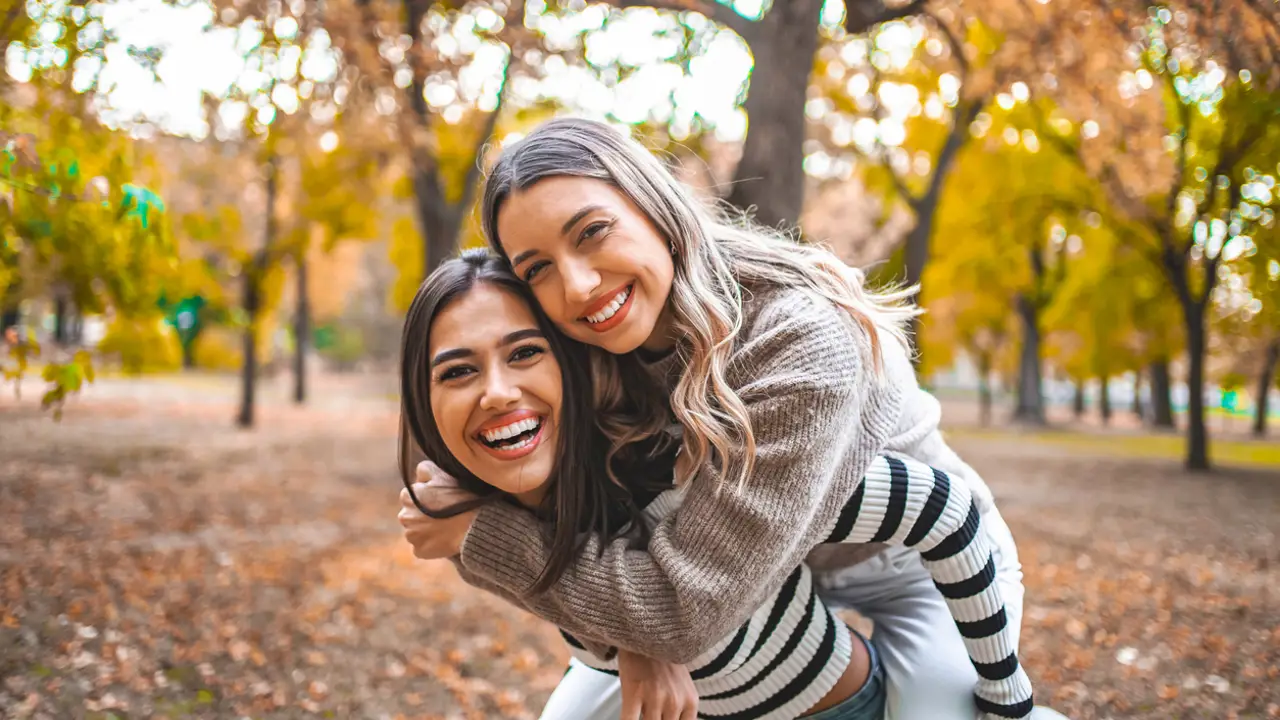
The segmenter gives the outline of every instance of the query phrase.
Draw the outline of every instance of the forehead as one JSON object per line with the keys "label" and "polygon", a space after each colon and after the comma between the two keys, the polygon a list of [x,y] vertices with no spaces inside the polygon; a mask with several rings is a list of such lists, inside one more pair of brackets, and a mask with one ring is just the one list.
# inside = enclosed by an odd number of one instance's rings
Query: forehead
{"label": "forehead", "polygon": [[503,205],[499,213],[498,222],[505,240],[509,232],[520,230],[547,233],[559,235],[564,222],[584,207],[591,205],[613,208],[629,205],[626,197],[611,184],[598,179],[567,176],[557,176],[541,180],[526,188],[512,193]]}
{"label": "forehead", "polygon": [[453,348],[468,348],[479,350],[498,345],[503,337],[514,331],[538,327],[529,306],[512,292],[487,283],[480,283],[438,313],[431,327],[428,352],[433,356],[441,350]]}

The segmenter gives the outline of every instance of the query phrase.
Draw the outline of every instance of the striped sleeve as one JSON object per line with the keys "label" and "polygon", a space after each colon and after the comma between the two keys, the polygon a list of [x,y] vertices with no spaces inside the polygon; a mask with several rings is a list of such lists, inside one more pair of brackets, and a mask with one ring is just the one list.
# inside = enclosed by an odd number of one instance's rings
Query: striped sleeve
{"label": "striped sleeve", "polygon": [[979,676],[975,702],[986,717],[1023,718],[1030,714],[1034,705],[1031,683],[1017,659],[999,586],[995,581],[996,567],[986,534],[982,531],[981,518],[965,482],[952,480],[946,473],[912,460],[877,456],[825,542],[859,543],[876,542],[911,547],[920,551],[925,566],[948,606]]}

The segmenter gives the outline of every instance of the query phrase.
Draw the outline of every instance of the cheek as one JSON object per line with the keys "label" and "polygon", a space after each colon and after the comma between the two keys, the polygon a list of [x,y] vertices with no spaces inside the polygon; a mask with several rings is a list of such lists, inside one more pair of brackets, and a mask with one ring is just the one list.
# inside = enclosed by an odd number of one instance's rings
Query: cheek
{"label": "cheek", "polygon": [[553,323],[563,331],[567,333],[577,328],[576,318],[568,310],[564,302],[564,296],[562,288],[557,278],[553,276],[545,279],[532,288],[535,299],[542,310]]}
{"label": "cheek", "polygon": [[554,362],[548,362],[542,370],[540,383],[542,399],[550,408],[552,416],[558,427],[562,415],[563,395],[563,385],[558,364]]}
{"label": "cheek", "polygon": [[442,392],[433,392],[432,405],[433,415],[441,435],[450,451],[456,455],[460,455],[465,446],[465,432],[466,422],[469,414],[464,403],[448,391]]}

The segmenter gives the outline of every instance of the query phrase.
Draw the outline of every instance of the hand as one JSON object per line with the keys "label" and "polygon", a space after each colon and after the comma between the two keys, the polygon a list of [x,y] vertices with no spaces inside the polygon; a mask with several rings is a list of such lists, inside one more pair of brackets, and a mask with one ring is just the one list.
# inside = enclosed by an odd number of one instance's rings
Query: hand
{"label": "hand", "polygon": [[[453,557],[461,552],[462,543],[479,511],[472,510],[447,519],[434,519],[423,514],[414,503],[407,488],[400,493],[402,507],[397,518],[404,529],[405,539],[412,545],[415,557],[422,559],[440,559]],[[429,460],[418,465],[416,472],[418,482],[413,483],[413,489],[419,501],[426,507],[432,510],[443,509],[477,496],[458,488],[455,480]]]}
{"label": "hand", "polygon": [[698,706],[698,696],[689,672],[686,667],[652,659],[620,649],[617,655],[622,698],[621,720],[695,720]]}

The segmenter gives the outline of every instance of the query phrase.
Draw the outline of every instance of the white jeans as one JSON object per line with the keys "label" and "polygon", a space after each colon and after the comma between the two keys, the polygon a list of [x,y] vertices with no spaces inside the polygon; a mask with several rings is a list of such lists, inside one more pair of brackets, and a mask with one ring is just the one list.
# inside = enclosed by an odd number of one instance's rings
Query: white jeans
{"label": "white jeans", "polygon": [[[918,552],[896,546],[850,568],[814,577],[821,597],[831,608],[852,608],[875,623],[871,638],[885,667],[888,681],[886,720],[974,720],[978,713],[972,695],[978,679],[948,608],[923,565]],[[571,660],[570,668],[542,711],[541,720],[617,720],[622,709],[619,680]],[[991,541],[1000,586],[1016,645],[1023,613],[1022,571],[1012,534],[996,508],[983,513],[983,525]]]}

